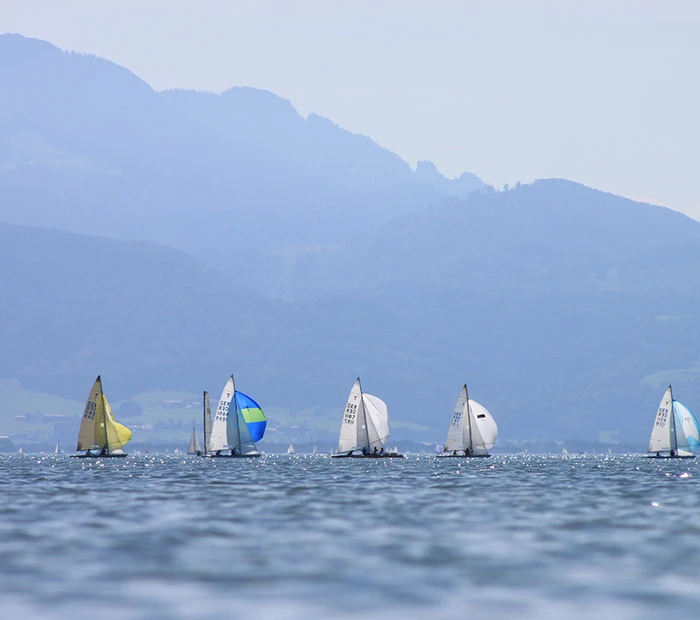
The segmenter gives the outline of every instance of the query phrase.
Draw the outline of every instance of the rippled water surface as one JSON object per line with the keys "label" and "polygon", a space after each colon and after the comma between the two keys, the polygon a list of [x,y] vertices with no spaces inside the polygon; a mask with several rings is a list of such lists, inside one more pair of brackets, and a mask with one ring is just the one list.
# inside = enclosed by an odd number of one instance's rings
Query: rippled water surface
{"label": "rippled water surface", "polygon": [[700,460],[667,461],[631,456],[511,456],[466,460],[413,455],[404,460],[333,460],[325,456],[265,456],[255,461],[148,455],[101,461],[72,459],[67,456],[13,455],[0,458],[0,618],[56,618],[92,615],[103,618],[197,618],[207,616],[273,618],[343,617],[366,613],[405,618],[656,618],[679,612],[695,618],[700,604]]}

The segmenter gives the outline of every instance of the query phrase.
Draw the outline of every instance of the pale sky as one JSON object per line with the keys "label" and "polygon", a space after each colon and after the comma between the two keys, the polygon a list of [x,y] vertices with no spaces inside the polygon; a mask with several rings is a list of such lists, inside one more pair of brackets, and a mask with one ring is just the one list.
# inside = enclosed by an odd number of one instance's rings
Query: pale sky
{"label": "pale sky", "polygon": [[47,40],[62,48],[98,54],[130,69],[158,90],[175,87],[219,92],[237,84],[264,88],[289,99],[303,116],[313,111],[352,131],[368,135],[412,164],[427,158],[449,177],[468,169],[493,185],[559,176],[639,200],[665,205],[700,218],[697,146],[700,140],[700,0],[425,0],[276,0],[0,0],[0,32],[15,32]]}

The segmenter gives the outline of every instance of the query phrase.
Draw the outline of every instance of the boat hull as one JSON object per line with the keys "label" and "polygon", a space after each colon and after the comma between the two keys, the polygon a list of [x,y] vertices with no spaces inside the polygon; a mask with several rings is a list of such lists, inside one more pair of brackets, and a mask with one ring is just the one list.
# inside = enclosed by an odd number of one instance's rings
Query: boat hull
{"label": "boat hull", "polygon": [[491,458],[492,454],[476,454],[466,455],[462,454],[462,455],[445,454],[443,455],[436,455],[436,458],[442,459],[445,458],[462,458],[460,459],[469,458]]}
{"label": "boat hull", "polygon": [[405,455],[396,453],[385,453],[383,454],[370,454],[366,455],[360,454],[337,454],[331,455],[331,458],[342,458],[367,459],[390,458],[406,458]]}
{"label": "boat hull", "polygon": [[245,459],[254,458],[258,458],[263,455],[259,453],[257,454],[238,454],[234,455],[230,454],[221,454],[217,455],[215,454],[199,455],[205,458],[218,458],[239,459],[241,458]]}
{"label": "boat hull", "polygon": [[125,458],[128,454],[109,454],[105,455],[93,454],[78,454],[76,455],[70,455],[71,458],[92,458],[96,459],[115,458]]}
{"label": "boat hull", "polygon": [[697,456],[693,454],[687,455],[675,455],[671,456],[670,454],[662,455],[653,454],[649,454],[644,456],[646,458],[661,459],[693,459]]}

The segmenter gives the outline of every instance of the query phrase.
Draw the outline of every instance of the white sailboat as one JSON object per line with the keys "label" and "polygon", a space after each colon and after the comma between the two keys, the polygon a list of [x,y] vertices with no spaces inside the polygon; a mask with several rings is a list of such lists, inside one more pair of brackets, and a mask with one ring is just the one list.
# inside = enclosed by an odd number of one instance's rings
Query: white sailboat
{"label": "white sailboat", "polygon": [[294,453],[295,455],[295,450],[293,444],[290,443],[289,448],[288,446],[287,454],[293,455]]}
{"label": "white sailboat", "polygon": [[494,419],[485,407],[468,397],[468,391],[466,383],[462,389],[456,403],[448,429],[447,438],[443,448],[444,456],[477,457],[490,457],[488,450],[493,447],[497,438],[498,429]]}
{"label": "white sailboat", "polygon": [[[211,429],[208,442],[205,446],[205,451],[215,457],[244,458],[253,458],[261,456],[255,444],[252,439],[250,431],[235,397],[236,391],[233,375],[231,375],[224,386],[214,419],[211,423]],[[205,407],[205,443],[206,439],[208,397],[207,395]],[[234,412],[229,411],[232,401],[234,405]],[[208,416],[211,420],[211,412]],[[223,453],[230,450],[228,454]]]}
{"label": "white sailboat", "polygon": [[190,440],[187,451],[187,454],[194,454],[198,455],[201,454],[201,446],[194,427],[192,433]]}
{"label": "white sailboat", "polygon": [[55,454],[57,455],[62,453],[59,442],[57,442],[54,453]]}
{"label": "white sailboat", "polygon": [[[126,457],[123,448],[133,435],[130,429],[116,422],[110,406],[103,392],[101,377],[98,376],[93,385],[86,403],[81,422],[77,444],[76,451],[85,451],[84,454],[71,455],[81,458],[98,457],[105,458]],[[93,450],[99,450],[96,454]]]}
{"label": "white sailboat", "polygon": [[[389,412],[385,402],[375,396],[363,393],[359,376],[351,390],[346,406],[342,422],[337,452],[332,458],[372,458],[403,457],[403,455],[386,451],[390,434]],[[360,451],[359,455],[354,453]]]}
{"label": "white sailboat", "polygon": [[[669,385],[664,394],[658,408],[648,447],[648,456],[656,458],[694,458],[685,429],[692,433],[690,425],[684,423],[683,414],[674,399],[671,385]],[[683,406],[690,415],[694,421],[694,416]],[[697,423],[695,419],[695,433],[697,433]],[[697,441],[694,435],[693,439]]]}
{"label": "white sailboat", "polygon": [[318,453],[317,446],[314,445],[312,452],[312,455],[317,455]]}

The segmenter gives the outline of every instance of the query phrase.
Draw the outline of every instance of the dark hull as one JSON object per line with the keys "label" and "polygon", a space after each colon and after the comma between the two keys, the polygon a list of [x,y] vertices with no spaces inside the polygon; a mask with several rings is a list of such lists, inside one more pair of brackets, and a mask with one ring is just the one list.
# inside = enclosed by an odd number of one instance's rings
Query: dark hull
{"label": "dark hull", "polygon": [[478,454],[464,455],[442,454],[437,456],[437,458],[462,458],[460,459],[469,458],[491,458],[492,454]]}
{"label": "dark hull", "polygon": [[258,458],[263,455],[259,453],[257,454],[249,454],[245,455],[239,454],[235,455],[227,454],[218,454],[220,455],[212,454],[203,455],[199,455],[208,458],[231,458],[235,459],[242,458]]}
{"label": "dark hull", "polygon": [[336,454],[331,456],[331,458],[351,458],[368,459],[391,458],[405,458],[405,455],[401,454],[391,453],[386,453],[382,454],[370,454],[366,455],[360,454]]}
{"label": "dark hull", "polygon": [[671,456],[670,454],[662,455],[653,454],[645,455],[645,458],[664,459],[692,459],[697,457],[693,454],[687,455],[677,455]]}
{"label": "dark hull", "polygon": [[93,454],[75,454],[69,456],[72,458],[94,458],[98,459],[113,458],[125,458],[128,454],[109,454],[105,455]]}

